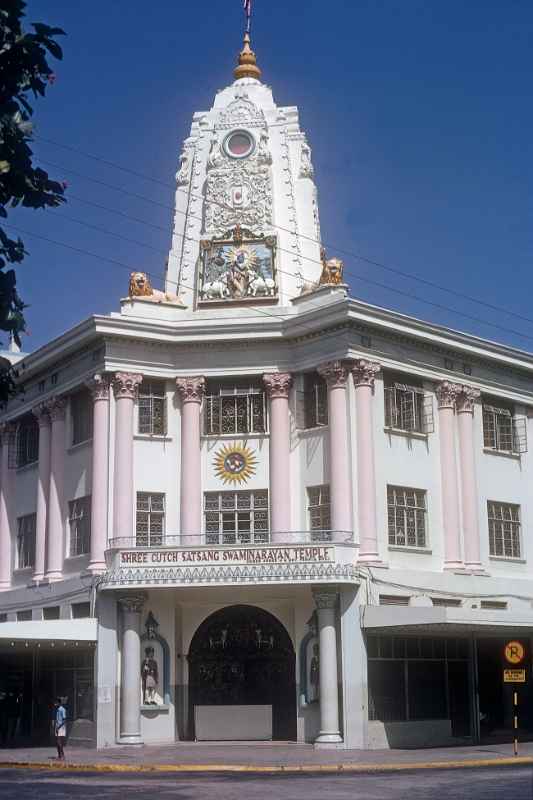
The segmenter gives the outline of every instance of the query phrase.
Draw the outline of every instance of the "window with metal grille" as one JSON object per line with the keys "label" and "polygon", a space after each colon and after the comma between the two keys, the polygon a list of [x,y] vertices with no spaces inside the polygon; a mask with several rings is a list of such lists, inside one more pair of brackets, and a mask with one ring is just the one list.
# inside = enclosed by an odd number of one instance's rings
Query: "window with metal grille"
{"label": "window with metal grille", "polygon": [[39,453],[39,428],[36,418],[32,415],[28,415],[20,421],[17,431],[16,466],[21,467],[38,461]]}
{"label": "window with metal grille", "polygon": [[86,602],[71,603],[71,613],[72,619],[77,619],[88,618],[91,616],[90,609],[90,602],[84,601]]}
{"label": "window with metal grille", "polygon": [[433,407],[433,399],[431,394],[425,393],[420,385],[412,382],[408,384],[387,378],[385,388],[385,427],[408,432],[414,432],[426,434],[433,432],[434,428]]}
{"label": "window with metal grille", "polygon": [[32,613],[31,609],[29,610],[25,610],[17,611],[16,614],[17,620],[18,622],[25,621],[31,621],[32,619]]}
{"label": "window with metal grille", "polygon": [[138,492],[136,506],[136,546],[143,547],[162,546],[165,528],[165,495],[162,493],[154,493]]}
{"label": "window with metal grille", "polygon": [[308,502],[309,526],[311,533],[311,539],[316,538],[325,538],[319,534],[322,532],[331,532],[330,496],[329,485],[322,485],[307,488]]}
{"label": "window with metal grille", "polygon": [[328,409],[327,386],[326,382],[317,372],[304,374],[303,410],[303,427],[306,429],[328,425]]}
{"label": "window with metal grille", "polygon": [[69,553],[71,557],[87,554],[90,552],[91,524],[91,496],[86,496],[69,502],[69,519],[70,541]]}
{"label": "window with metal grille", "polygon": [[220,493],[210,492],[205,493],[204,500],[205,534],[206,544],[263,544],[268,542],[269,538],[268,490],[248,491],[224,492]]}
{"label": "window with metal grille", "polygon": [[229,384],[209,382],[203,406],[204,432],[205,436],[263,433],[267,431],[267,420],[266,397],[260,385],[241,382]]}
{"label": "window with metal grille", "polygon": [[93,403],[91,394],[88,390],[84,389],[77,392],[70,397],[70,409],[72,428],[72,446],[92,439],[93,433]]}
{"label": "window with metal grille", "polygon": [[409,547],[421,548],[426,547],[426,492],[422,490],[388,485],[387,490],[388,516],[388,534],[390,546]]}
{"label": "window with metal grille", "polygon": [[18,517],[17,548],[17,565],[18,569],[30,568],[35,565],[36,529],[36,513]]}
{"label": "window with metal grille", "polygon": [[56,620],[60,619],[60,606],[52,606],[50,607],[43,607],[42,612],[43,620]]}
{"label": "window with metal grille", "polygon": [[165,436],[167,432],[167,418],[166,387],[164,381],[152,380],[143,380],[139,390],[138,407],[138,430],[139,434]]}
{"label": "window with metal grille", "polygon": [[527,451],[527,427],[525,417],[514,417],[511,409],[506,407],[483,404],[483,424],[484,448],[502,452],[519,454]]}
{"label": "window with metal grille", "polygon": [[487,502],[488,513],[489,535],[489,552],[491,556],[514,558],[520,558],[521,554],[520,533],[520,509],[519,505],[489,501]]}

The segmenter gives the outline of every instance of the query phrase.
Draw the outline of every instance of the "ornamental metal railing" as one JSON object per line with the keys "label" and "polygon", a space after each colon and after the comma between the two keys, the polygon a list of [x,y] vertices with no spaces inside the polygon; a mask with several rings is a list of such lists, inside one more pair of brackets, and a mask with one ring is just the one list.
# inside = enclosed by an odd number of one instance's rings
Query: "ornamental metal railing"
{"label": "ornamental metal railing", "polygon": [[307,546],[311,545],[344,544],[354,544],[354,532],[334,530],[313,530],[311,531],[292,531],[280,532],[262,531],[253,533],[249,532],[222,532],[218,534],[209,533],[191,534],[152,534],[148,536],[144,533],[140,535],[129,537],[116,537],[111,539],[109,543],[109,549],[114,550],[137,548],[150,549],[200,547],[210,548],[223,547],[253,547],[269,545]]}

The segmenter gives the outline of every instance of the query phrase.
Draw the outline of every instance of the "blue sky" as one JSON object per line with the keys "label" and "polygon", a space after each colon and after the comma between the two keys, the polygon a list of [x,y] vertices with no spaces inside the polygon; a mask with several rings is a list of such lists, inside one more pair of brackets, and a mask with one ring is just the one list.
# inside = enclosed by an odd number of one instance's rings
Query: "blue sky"
{"label": "blue sky", "polygon": [[[533,351],[533,136],[532,67],[533,7],[528,0],[359,0],[355,2],[256,0],[253,42],[265,78],[279,104],[298,105],[312,148],[318,186],[323,237],[331,254],[338,248],[505,309],[526,319],[493,310],[347,255],[343,256],[354,297]],[[94,254],[97,258],[23,234],[30,255],[19,271],[19,290],[29,304],[27,315],[31,335],[24,340],[24,350],[31,351],[91,314],[118,310],[118,299],[126,294],[129,268],[146,270],[162,277],[170,240],[175,173],[182,140],[187,136],[193,111],[209,109],[216,90],[230,83],[242,28],[242,0],[206,0],[202,3],[126,0],[73,3],[69,0],[28,0],[28,19],[64,27],[64,61],[56,65],[57,81],[45,99],[35,102],[36,155],[52,177],[69,181],[67,206],[46,212],[18,211],[10,220],[25,230]],[[153,177],[147,181],[48,142],[45,138]],[[124,266],[100,260],[104,256]]]}

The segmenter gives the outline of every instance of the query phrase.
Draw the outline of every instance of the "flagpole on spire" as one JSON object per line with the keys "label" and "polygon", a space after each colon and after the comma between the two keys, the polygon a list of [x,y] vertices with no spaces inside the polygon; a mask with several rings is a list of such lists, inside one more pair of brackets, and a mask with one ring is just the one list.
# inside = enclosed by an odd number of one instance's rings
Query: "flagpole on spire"
{"label": "flagpole on spire", "polygon": [[235,79],[248,78],[252,78],[259,80],[261,76],[261,71],[257,64],[256,58],[255,54],[251,48],[251,39],[250,39],[252,15],[252,0],[244,0],[244,10],[246,22],[244,36],[243,48],[239,54],[238,65],[234,71],[234,75]]}
{"label": "flagpole on spire", "polygon": [[246,19],[246,26],[245,31],[249,36],[251,33],[252,9],[252,0],[244,0],[244,11]]}

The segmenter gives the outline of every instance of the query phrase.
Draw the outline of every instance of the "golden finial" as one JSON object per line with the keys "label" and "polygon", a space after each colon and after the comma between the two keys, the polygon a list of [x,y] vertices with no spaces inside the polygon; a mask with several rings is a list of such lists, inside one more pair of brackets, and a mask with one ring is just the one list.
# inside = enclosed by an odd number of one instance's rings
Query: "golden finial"
{"label": "golden finial", "polygon": [[258,79],[260,79],[261,71],[256,62],[256,56],[250,45],[250,36],[248,32],[245,32],[244,39],[243,48],[239,54],[238,65],[234,70],[234,77],[237,79],[248,77]]}

